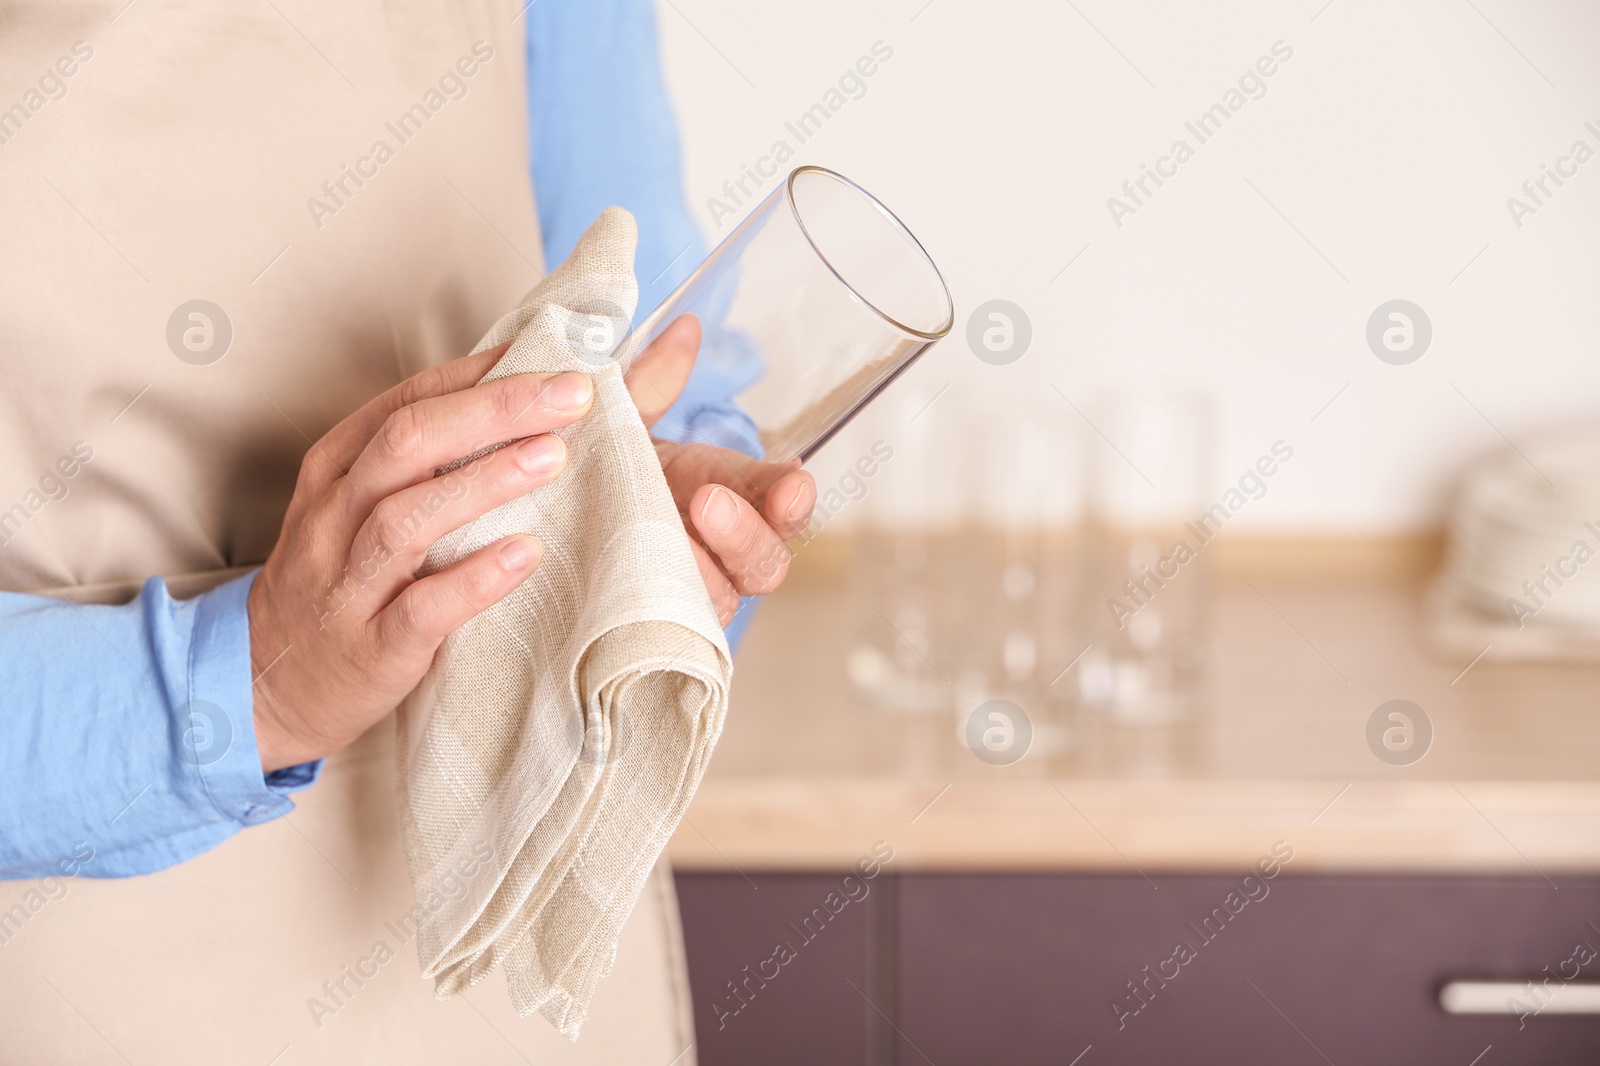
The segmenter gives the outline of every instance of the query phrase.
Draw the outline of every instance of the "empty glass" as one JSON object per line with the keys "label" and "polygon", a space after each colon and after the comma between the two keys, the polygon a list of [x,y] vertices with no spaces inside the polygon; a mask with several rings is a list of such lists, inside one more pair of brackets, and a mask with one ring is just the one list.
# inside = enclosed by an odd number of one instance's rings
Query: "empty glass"
{"label": "empty glass", "polygon": [[1215,531],[1201,528],[1211,492],[1212,417],[1208,401],[1195,395],[1140,391],[1112,396],[1094,408],[1093,423],[1097,431],[1091,467],[1090,507],[1092,579],[1086,603],[1088,639],[1093,643],[1078,668],[1079,692],[1086,705],[1124,722],[1159,722],[1180,719],[1201,706],[1210,596],[1208,543]]}
{"label": "empty glass", "polygon": [[962,652],[956,699],[959,730],[974,707],[999,698],[1018,704],[1030,717],[1034,749],[1044,754],[1065,748],[1067,713],[1073,681],[1064,674],[1086,643],[1076,628],[1072,607],[1079,593],[1083,464],[1075,425],[1047,406],[1022,397],[979,421],[985,428],[972,445],[977,464],[968,520],[966,562],[972,574],[958,642]]}
{"label": "empty glass", "polygon": [[[954,308],[942,276],[917,240],[887,208],[849,179],[823,168],[808,166],[795,169],[626,340],[617,356],[626,365],[681,315],[694,313],[708,329],[700,354],[701,372],[720,374],[733,385],[737,403],[754,421],[763,458],[773,462],[807,459],[858,411],[952,327]],[[667,425],[682,421],[682,414],[674,409],[665,416]]]}
{"label": "empty glass", "polygon": [[967,414],[951,402],[935,403],[938,393],[905,387],[862,419],[891,451],[863,501],[861,529],[854,542],[849,579],[856,602],[857,627],[846,661],[849,676],[862,700],[875,708],[906,713],[942,712],[952,706],[959,621],[969,602],[960,531],[965,475],[961,429]]}

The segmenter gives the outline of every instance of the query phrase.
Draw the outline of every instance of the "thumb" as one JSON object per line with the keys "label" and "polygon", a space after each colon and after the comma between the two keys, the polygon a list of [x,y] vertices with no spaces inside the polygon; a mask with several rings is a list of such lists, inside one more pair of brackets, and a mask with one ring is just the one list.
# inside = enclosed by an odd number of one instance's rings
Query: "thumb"
{"label": "thumb", "polygon": [[653,427],[677,399],[686,384],[698,354],[702,333],[698,318],[692,314],[685,314],[676,319],[638,356],[625,374],[625,384],[647,428]]}

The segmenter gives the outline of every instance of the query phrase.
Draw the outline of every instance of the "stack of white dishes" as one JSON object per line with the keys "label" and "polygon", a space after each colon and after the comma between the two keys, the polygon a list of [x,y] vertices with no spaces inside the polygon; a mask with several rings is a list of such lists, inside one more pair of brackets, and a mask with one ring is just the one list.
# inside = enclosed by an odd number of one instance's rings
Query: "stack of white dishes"
{"label": "stack of white dishes", "polygon": [[1489,646],[1492,658],[1600,660],[1600,425],[1588,424],[1550,432],[1523,442],[1469,473],[1451,518],[1445,564],[1432,598],[1432,636],[1442,651],[1475,656]]}

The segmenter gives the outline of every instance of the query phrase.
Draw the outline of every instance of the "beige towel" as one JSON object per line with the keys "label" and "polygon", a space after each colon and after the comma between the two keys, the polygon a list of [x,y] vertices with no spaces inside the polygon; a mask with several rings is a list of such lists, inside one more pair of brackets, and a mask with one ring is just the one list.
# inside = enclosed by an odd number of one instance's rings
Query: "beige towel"
{"label": "beige towel", "polygon": [[725,717],[731,670],[729,651],[645,427],[611,358],[638,301],[632,268],[636,231],[629,213],[610,207],[587,231],[570,257],[489,332],[476,350],[513,342],[485,381],[517,373],[577,370],[592,373],[597,391],[592,414],[564,431],[569,464],[559,479],[440,539],[428,554],[425,570],[431,573],[510,533],[533,533],[546,545],[542,565],[512,596],[478,616],[444,642],[429,673],[398,712],[401,825],[418,909],[420,964],[441,999],[458,993],[504,962],[512,1001],[523,1016],[537,1010],[575,1040],[598,982],[611,968],[619,933],[702,777]]}

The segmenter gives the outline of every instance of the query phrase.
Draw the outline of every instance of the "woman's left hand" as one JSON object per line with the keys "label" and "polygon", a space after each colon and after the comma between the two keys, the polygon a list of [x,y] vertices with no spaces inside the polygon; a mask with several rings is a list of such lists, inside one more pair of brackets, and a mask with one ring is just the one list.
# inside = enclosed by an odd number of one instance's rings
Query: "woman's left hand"
{"label": "woman's left hand", "polygon": [[[742,595],[762,595],[774,591],[785,579],[791,554],[785,541],[804,532],[817,498],[814,480],[796,461],[785,464],[764,463],[734,451],[707,444],[656,441],[657,454],[690,538],[700,570],[722,626],[731,623]],[[626,375],[625,381],[647,427],[653,427],[681,393],[698,354],[701,332],[698,320],[690,314],[677,319],[635,362]]]}

